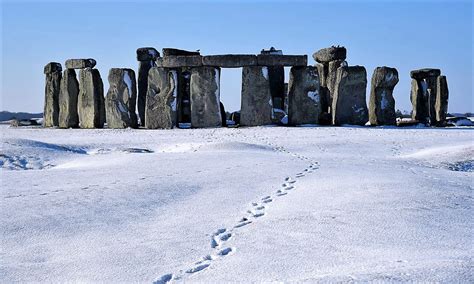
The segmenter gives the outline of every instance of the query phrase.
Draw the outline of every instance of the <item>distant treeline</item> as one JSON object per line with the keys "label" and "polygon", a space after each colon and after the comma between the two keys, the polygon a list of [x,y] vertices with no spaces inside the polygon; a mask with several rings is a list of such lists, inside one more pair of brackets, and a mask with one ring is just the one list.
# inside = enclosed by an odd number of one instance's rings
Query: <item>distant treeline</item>
{"label": "distant treeline", "polygon": [[43,113],[36,113],[18,112],[0,111],[0,121],[6,121],[14,119],[21,120],[27,120],[35,118],[41,118],[43,117]]}

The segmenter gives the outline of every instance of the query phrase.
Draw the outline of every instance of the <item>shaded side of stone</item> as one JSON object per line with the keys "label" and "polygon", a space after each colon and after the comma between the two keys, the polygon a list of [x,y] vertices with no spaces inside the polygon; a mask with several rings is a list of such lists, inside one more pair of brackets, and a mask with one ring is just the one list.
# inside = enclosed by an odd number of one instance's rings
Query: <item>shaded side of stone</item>
{"label": "shaded side of stone", "polygon": [[366,94],[367,76],[365,68],[361,66],[345,66],[338,68],[337,73],[335,91],[332,104],[332,119],[334,125],[350,124],[355,125],[365,125],[368,120],[368,111],[366,101]]}
{"label": "shaded side of stone", "polygon": [[258,65],[263,66],[306,66],[307,64],[307,55],[280,55],[264,54],[261,54],[257,55],[257,61]]}
{"label": "shaded side of stone", "polygon": [[374,71],[371,81],[371,90],[369,104],[369,119],[371,125],[396,125],[395,101],[393,97],[393,89],[399,80],[398,76],[398,72],[395,68],[383,67],[377,67]]}
{"label": "shaded side of stone", "polygon": [[413,109],[412,110],[412,119],[419,121],[421,123],[429,123],[429,99],[427,93],[427,88],[425,80],[419,81],[415,79],[412,79],[411,84],[411,90],[410,97]]}
{"label": "shaded side of stone", "polygon": [[343,66],[347,66],[347,62],[343,60],[336,60],[328,63],[326,79],[326,86],[328,90],[329,91],[327,96],[326,97],[327,103],[330,108],[332,108],[332,103],[336,87],[337,75],[337,71],[339,67]]}
{"label": "shaded side of stone", "polygon": [[43,125],[45,127],[51,127],[59,125],[59,100],[60,86],[62,75],[61,71],[59,70],[50,73],[46,73],[45,89],[45,93]]}
{"label": "shaded side of stone", "polygon": [[220,68],[210,67],[202,67],[194,68],[191,70],[190,87],[191,111],[191,125],[193,128],[197,128],[220,127],[222,124],[222,120],[220,108]]}
{"label": "shaded side of stone", "polygon": [[446,77],[447,76],[438,76],[437,79],[437,93],[435,106],[436,114],[436,122],[440,125],[445,124],[448,109],[448,105],[449,93]]}
{"label": "shaded side of stone", "polygon": [[230,68],[237,68],[247,66],[253,66],[257,65],[257,56],[255,55],[231,54],[227,55],[220,55],[202,56],[202,64],[205,66],[210,66]]}
{"label": "shaded side of stone", "polygon": [[44,74],[47,74],[52,73],[57,71],[61,72],[62,71],[62,67],[60,63],[55,62],[51,62],[47,64],[46,64],[44,68]]}
{"label": "shaded side of stone", "polygon": [[268,67],[256,66],[250,66],[242,68],[242,88],[241,105],[240,124],[244,126],[255,126],[272,124],[272,114],[273,106],[270,88],[269,76],[268,71]]}
{"label": "shaded side of stone", "polygon": [[138,48],[136,52],[137,56],[137,61],[153,61],[160,57],[160,53],[154,48],[152,47],[141,47],[143,48]]}
{"label": "shaded side of stone", "polygon": [[75,128],[79,126],[78,107],[79,83],[77,79],[75,69],[66,69],[63,73],[59,97],[59,128]]}
{"label": "shaded side of stone", "polygon": [[200,52],[198,51],[189,51],[180,49],[172,48],[163,48],[162,51],[163,56],[187,56],[200,55]]}
{"label": "shaded side of stone", "polygon": [[176,70],[171,70],[167,68],[158,67],[154,67],[150,69],[148,76],[148,87],[146,103],[145,123],[145,127],[151,129],[169,129],[175,127],[177,123],[177,93],[178,75]]}
{"label": "shaded side of stone", "polygon": [[148,75],[150,68],[154,67],[155,64],[154,61],[139,61],[138,78],[138,86],[137,107],[141,126],[145,126],[145,111],[146,101],[148,86]]}
{"label": "shaded side of stone", "polygon": [[288,104],[288,124],[292,125],[307,124],[318,124],[322,111],[320,89],[320,81],[317,69],[318,67],[308,66],[306,67],[292,67],[290,70]]}
{"label": "shaded side of stone", "polygon": [[441,70],[440,69],[430,68],[425,68],[421,69],[415,70],[410,71],[410,77],[413,79],[420,80],[425,79],[429,77],[436,77],[440,75],[441,74]]}
{"label": "shaded side of stone", "polygon": [[132,69],[120,68],[111,68],[108,76],[109,84],[109,89],[105,101],[107,126],[110,128],[125,128],[130,127],[135,128],[138,126],[136,112],[135,113],[137,95],[135,73]]}
{"label": "shaded side of stone", "polygon": [[436,112],[435,108],[437,92],[437,77],[429,77],[424,80],[426,83],[427,88],[428,104],[428,110],[429,114],[430,122],[435,123],[436,121]]}
{"label": "shaded side of stone", "polygon": [[105,109],[104,98],[103,83],[98,69],[86,68],[80,71],[79,76],[79,86],[78,109],[79,122],[81,128],[103,128],[105,121]]}

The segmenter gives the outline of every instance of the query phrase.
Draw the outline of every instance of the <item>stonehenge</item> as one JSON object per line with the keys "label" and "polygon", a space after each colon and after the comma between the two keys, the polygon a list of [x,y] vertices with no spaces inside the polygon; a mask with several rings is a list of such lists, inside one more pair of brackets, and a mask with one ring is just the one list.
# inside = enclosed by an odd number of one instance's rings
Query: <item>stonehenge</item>
{"label": "stonehenge", "polygon": [[366,101],[366,93],[367,77],[365,68],[361,66],[344,66],[337,69],[334,97],[333,97],[331,110],[332,114],[332,120],[334,125],[350,124],[355,125],[365,125],[368,120],[368,111]]}
{"label": "stonehenge", "polygon": [[318,124],[322,110],[320,92],[320,79],[316,67],[310,66],[303,67],[292,67],[290,71],[288,101],[288,125],[311,124]]}
{"label": "stonehenge", "polygon": [[412,115],[412,119],[416,120],[426,125],[431,125],[442,126],[445,124],[449,93],[447,85],[446,77],[441,75],[440,69],[424,68],[425,69],[412,70],[409,75],[412,79],[410,96],[413,108]]}
{"label": "stonehenge", "polygon": [[135,73],[132,69],[124,68],[113,68],[109,70],[108,80],[110,86],[105,99],[105,107],[107,126],[110,128],[125,128],[129,127],[133,128],[137,128],[138,124],[136,112],[136,102],[137,94]]}
{"label": "stonehenge", "polygon": [[78,107],[79,83],[77,79],[75,69],[65,69],[63,75],[61,83],[59,98],[59,128],[75,128],[79,126]]}
{"label": "stonehenge", "polygon": [[377,67],[374,71],[371,81],[371,88],[369,106],[369,119],[371,125],[396,125],[395,101],[393,97],[393,92],[395,85],[399,82],[398,71],[394,68],[387,67]]}
{"label": "stonehenge", "polygon": [[43,127],[53,127],[59,125],[59,97],[62,74],[61,72],[62,70],[61,64],[56,62],[49,62],[44,68],[44,74],[46,75],[45,94],[44,112]]}
{"label": "stonehenge", "polygon": [[103,128],[105,121],[105,111],[104,98],[103,83],[100,74],[98,70],[88,67],[80,70],[79,77],[78,113],[80,126],[82,128]]}
{"label": "stonehenge", "polygon": [[[97,61],[91,58],[66,60],[64,72],[60,63],[50,62],[43,68],[46,78],[43,127],[76,128],[135,128],[142,127],[153,129],[226,127],[227,124],[244,126],[322,124],[343,125],[397,125],[393,92],[399,81],[398,71],[394,68],[384,66],[375,68],[371,79],[370,98],[368,107],[366,102],[367,72],[364,66],[349,66],[346,61],[347,51],[345,47],[332,46],[315,51],[312,58],[317,62],[312,66],[308,66],[307,55],[288,55],[274,48],[262,49],[260,54],[239,54],[201,55],[200,51],[191,51],[173,48],[163,48],[161,54],[154,47],[144,47],[136,49],[136,58],[139,63],[137,78],[134,70],[127,68],[110,68],[108,76],[109,88],[105,97],[103,84],[99,71],[95,68]],[[440,69],[426,68],[409,72],[412,79],[410,97],[413,107],[412,120],[428,125],[445,126],[449,94],[446,77],[442,75]],[[227,114],[221,100],[220,76],[222,68],[242,68],[241,109]],[[289,67],[289,80],[285,82],[285,67]]]}

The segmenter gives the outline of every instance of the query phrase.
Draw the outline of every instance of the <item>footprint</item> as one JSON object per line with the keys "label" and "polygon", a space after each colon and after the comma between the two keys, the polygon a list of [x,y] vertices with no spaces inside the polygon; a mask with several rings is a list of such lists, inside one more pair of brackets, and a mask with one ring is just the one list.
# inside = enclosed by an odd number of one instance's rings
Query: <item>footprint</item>
{"label": "footprint", "polygon": [[152,283],[155,284],[163,284],[167,283],[171,281],[173,277],[173,274],[166,274],[162,276],[159,279]]}
{"label": "footprint", "polygon": [[286,190],[291,190],[295,188],[294,186],[289,186],[284,189]]}
{"label": "footprint", "polygon": [[269,203],[273,201],[272,199],[266,199],[261,202],[265,203]]}
{"label": "footprint", "polygon": [[260,206],[256,207],[256,210],[264,210],[265,208],[265,206],[261,205],[263,206]]}
{"label": "footprint", "polygon": [[251,221],[245,221],[241,222],[238,224],[233,227],[235,228],[239,228],[247,225],[253,222]]}
{"label": "footprint", "polygon": [[190,274],[195,273],[201,271],[205,269],[210,266],[210,263],[203,263],[205,264],[201,264],[195,267],[189,269],[185,272]]}
{"label": "footprint", "polygon": [[220,235],[220,240],[225,242],[226,241],[230,239],[232,235],[231,233],[226,233],[228,234],[225,234],[221,236]]}
{"label": "footprint", "polygon": [[225,256],[234,251],[235,250],[229,247],[227,248],[225,248],[219,251],[218,254],[218,255],[223,256]]}
{"label": "footprint", "polygon": [[277,196],[282,196],[287,195],[287,193],[280,190],[277,190],[276,194],[277,192]]}
{"label": "footprint", "polygon": [[220,235],[221,234],[225,232],[227,230],[225,228],[221,228],[217,230],[214,234],[214,236]]}
{"label": "footprint", "polygon": [[266,200],[271,199],[271,196],[266,196],[262,198],[262,200]]}

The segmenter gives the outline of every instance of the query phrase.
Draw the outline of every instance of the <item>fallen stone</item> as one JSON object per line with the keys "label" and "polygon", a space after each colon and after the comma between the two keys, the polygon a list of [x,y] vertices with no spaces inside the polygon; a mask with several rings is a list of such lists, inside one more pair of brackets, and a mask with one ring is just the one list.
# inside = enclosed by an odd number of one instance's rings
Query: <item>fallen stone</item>
{"label": "fallen stone", "polygon": [[69,69],[76,69],[93,68],[96,64],[96,60],[90,58],[88,59],[68,59],[65,63],[66,68]]}
{"label": "fallen stone", "polygon": [[79,76],[79,85],[78,108],[79,123],[81,128],[103,128],[105,121],[105,109],[104,98],[103,83],[98,69],[86,68],[80,71]]}
{"label": "fallen stone", "polygon": [[148,86],[148,76],[150,68],[155,67],[155,62],[151,60],[149,61],[140,61],[139,64],[137,85],[138,85],[137,107],[139,115],[140,125],[145,127],[145,115],[146,101]]}
{"label": "fallen stone", "polygon": [[338,60],[342,60],[342,61],[346,59],[346,54],[347,52],[345,47],[333,46],[332,47],[326,48],[321,49],[313,54],[313,56],[314,60],[320,63],[327,63],[331,61]]}
{"label": "fallen stone", "polygon": [[307,55],[278,55],[264,54],[261,54],[257,55],[257,61],[258,65],[263,66],[306,66],[307,64]]}
{"label": "fallen stone", "polygon": [[429,77],[436,77],[440,75],[441,74],[441,70],[440,69],[428,68],[423,68],[425,69],[412,70],[410,73],[410,77],[413,79],[419,80],[428,78]]}
{"label": "fallen stone", "polygon": [[449,92],[447,83],[446,76],[438,76],[437,79],[437,93],[435,106],[436,114],[436,121],[438,125],[442,125],[445,123],[448,109],[448,104]]}
{"label": "fallen stone", "polygon": [[220,55],[202,56],[202,64],[205,66],[210,66],[230,68],[237,68],[247,66],[253,66],[257,65],[257,55],[242,55],[230,54],[228,55]]}
{"label": "fallen stone", "polygon": [[[45,89],[45,93],[43,127],[49,127],[58,126],[59,122],[59,100],[60,86],[62,75],[61,70],[61,66],[54,62],[45,65],[45,70],[48,69],[46,74]],[[52,70],[56,71],[48,72]]]}
{"label": "fallen stone", "polygon": [[320,81],[317,69],[317,67],[309,66],[304,67],[293,67],[290,69],[288,103],[288,125],[313,124],[318,124],[322,111],[320,91]]}
{"label": "fallen stone", "polygon": [[365,125],[368,120],[368,111],[366,101],[366,96],[367,76],[365,68],[362,66],[344,66],[337,69],[336,85],[332,105],[332,120],[334,125],[350,124],[355,125]]}
{"label": "fallen stone", "polygon": [[156,129],[160,128],[165,129],[169,129],[177,126],[177,88],[178,76],[177,71],[159,67],[154,67],[150,69],[148,76],[148,89],[146,102],[145,123],[145,127],[151,129]]}
{"label": "fallen stone", "polygon": [[141,47],[143,48],[138,48],[136,52],[137,54],[137,61],[153,61],[160,57],[160,54],[155,48],[151,47]]}
{"label": "fallen stone", "polygon": [[395,101],[393,97],[393,89],[399,80],[398,75],[398,71],[394,68],[385,67],[385,66],[383,67],[377,67],[374,71],[371,81],[371,90],[369,104],[369,119],[371,125],[396,125]]}
{"label": "fallen stone", "polygon": [[424,124],[429,124],[429,98],[427,94],[427,85],[425,81],[419,81],[415,79],[412,79],[411,86],[411,90],[410,97],[413,109],[412,112],[412,119]]}
{"label": "fallen stone", "polygon": [[167,68],[171,68],[190,67],[198,67],[202,66],[202,58],[200,55],[196,55],[184,56],[180,55],[178,56],[168,56],[162,57],[160,61],[158,61],[162,67]]}
{"label": "fallen stone", "polygon": [[79,126],[78,107],[79,83],[77,79],[75,69],[66,69],[63,73],[59,97],[59,128],[75,128]]}
{"label": "fallen stone", "polygon": [[199,128],[218,127],[222,126],[222,120],[220,108],[220,68],[211,67],[205,66],[206,67],[193,68],[191,72],[190,85],[191,113],[191,126],[194,128]]}
{"label": "fallen stone", "polygon": [[163,57],[172,56],[187,56],[200,55],[200,52],[198,51],[189,51],[180,49],[170,48],[163,48],[162,51]]}
{"label": "fallen stone", "polygon": [[262,66],[248,66],[242,68],[242,92],[241,103],[240,124],[244,126],[255,126],[272,124],[272,114],[273,106],[270,87],[268,71],[268,67]]}
{"label": "fallen stone", "polygon": [[55,62],[51,62],[46,65],[45,64],[44,70],[44,74],[49,74],[57,71],[61,72],[62,71],[62,67],[60,63]]}
{"label": "fallen stone", "polygon": [[111,68],[108,76],[109,88],[105,101],[106,116],[107,126],[110,128],[125,128],[129,127],[134,128],[138,127],[138,123],[136,113],[136,103],[137,93],[135,73],[132,69],[122,68]]}

